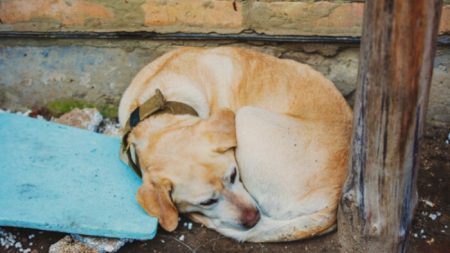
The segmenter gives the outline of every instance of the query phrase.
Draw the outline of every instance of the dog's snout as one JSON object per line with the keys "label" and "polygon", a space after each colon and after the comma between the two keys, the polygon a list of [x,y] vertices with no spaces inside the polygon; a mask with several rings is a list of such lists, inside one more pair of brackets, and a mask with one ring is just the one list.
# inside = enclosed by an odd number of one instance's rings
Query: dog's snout
{"label": "dog's snout", "polygon": [[242,225],[246,228],[249,229],[253,227],[257,224],[260,219],[260,214],[258,210],[256,209],[245,209],[243,213],[241,221],[242,221]]}

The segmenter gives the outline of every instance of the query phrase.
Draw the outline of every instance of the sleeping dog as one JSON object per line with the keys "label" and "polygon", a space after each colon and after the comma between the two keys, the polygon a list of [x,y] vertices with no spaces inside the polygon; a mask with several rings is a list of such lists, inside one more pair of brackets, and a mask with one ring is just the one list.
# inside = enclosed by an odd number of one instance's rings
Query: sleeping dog
{"label": "sleeping dog", "polygon": [[186,213],[193,220],[237,240],[260,242],[297,240],[332,231],[336,223],[336,212],[342,186],[346,175],[352,120],[351,110],[332,82],[310,67],[291,60],[281,59],[248,49],[225,47],[215,48],[182,48],[165,54],[143,68],[136,76],[123,95],[119,109],[119,120],[124,132],[122,159],[133,166],[142,177],[142,184],[136,195],[138,203],[151,215],[157,217],[162,228],[171,232],[177,227],[179,213]]}

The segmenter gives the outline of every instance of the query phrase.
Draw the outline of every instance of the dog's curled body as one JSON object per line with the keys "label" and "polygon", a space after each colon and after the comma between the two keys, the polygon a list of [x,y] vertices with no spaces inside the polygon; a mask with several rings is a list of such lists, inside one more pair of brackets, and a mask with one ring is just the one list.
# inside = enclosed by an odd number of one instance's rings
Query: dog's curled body
{"label": "dog's curled body", "polygon": [[[241,241],[280,241],[301,239],[329,231],[335,226],[337,205],[346,174],[352,121],[351,110],[342,96],[330,81],[308,66],[291,60],[283,60],[247,49],[227,47],[214,48],[183,48],[167,53],[145,67],[139,72],[123,95],[119,109],[119,119],[123,127],[133,110],[154,95],[156,89],[160,89],[167,99],[188,104],[198,112],[199,118],[183,115],[161,115],[144,120],[130,133],[130,140],[135,146],[143,172],[143,184],[137,198],[146,211],[158,217],[162,226],[169,230],[174,229],[178,211],[191,213],[191,218],[223,234]],[[228,165],[234,162],[235,156],[239,170],[238,176],[243,184],[230,181]],[[196,204],[196,200],[211,193],[218,206]],[[214,149],[216,153],[204,156],[206,147]],[[258,221],[252,206],[256,206],[262,218]],[[235,224],[240,222],[248,227],[243,228]],[[159,193],[158,198],[147,197]]]}

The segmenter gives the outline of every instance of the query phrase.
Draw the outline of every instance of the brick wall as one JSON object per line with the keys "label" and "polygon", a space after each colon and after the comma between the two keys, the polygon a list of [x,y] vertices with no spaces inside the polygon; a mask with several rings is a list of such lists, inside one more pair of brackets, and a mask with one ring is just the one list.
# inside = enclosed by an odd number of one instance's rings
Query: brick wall
{"label": "brick wall", "polygon": [[[335,83],[339,90],[345,95],[350,95],[355,88],[359,54],[358,43],[313,44],[282,42],[265,42],[248,39],[242,40],[218,39],[182,40],[183,36],[166,40],[144,39],[138,33],[136,39],[109,39],[84,32],[137,31],[150,31],[162,33],[182,32],[187,33],[241,33],[256,32],[271,35],[291,35],[360,36],[364,1],[339,0],[329,1],[306,0],[288,1],[260,0],[92,0],[0,0],[0,108],[24,109],[70,98],[98,104],[117,106],[123,91],[140,68],[164,53],[183,46],[195,46],[204,47],[228,45],[253,48],[278,57],[291,59],[309,64]],[[450,123],[450,49],[448,45],[438,48],[435,60],[434,73],[427,116],[429,122]],[[450,34],[450,0],[444,0],[445,4],[439,32]],[[60,37],[47,34],[39,38],[22,36],[21,31],[48,32],[73,31],[82,32],[67,37],[65,33]],[[13,37],[8,37],[9,32],[15,32]],[[80,35],[88,35],[78,40]]]}
{"label": "brick wall", "polygon": [[[322,1],[306,0],[294,1],[252,0],[113,0],[0,0],[0,31],[150,31],[164,33],[174,32],[199,33],[217,32],[222,33],[238,33],[249,30],[272,35],[333,35],[360,36],[363,13],[363,1],[336,0],[332,1]],[[439,33],[450,33],[450,0],[445,0]]]}

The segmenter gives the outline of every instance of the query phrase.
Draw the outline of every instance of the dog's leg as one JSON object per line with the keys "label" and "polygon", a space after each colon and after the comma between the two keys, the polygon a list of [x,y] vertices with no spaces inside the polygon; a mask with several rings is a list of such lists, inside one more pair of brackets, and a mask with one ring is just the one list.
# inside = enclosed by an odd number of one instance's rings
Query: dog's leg
{"label": "dog's leg", "polygon": [[[328,137],[326,127],[316,122],[310,122],[297,118],[253,107],[244,107],[236,113],[236,133],[238,142],[236,156],[239,165],[242,182],[249,192],[257,201],[263,216],[268,217],[260,222],[255,228],[241,235],[243,240],[262,241],[272,241],[284,238],[288,240],[297,239],[319,233],[333,225],[335,221],[335,212],[340,191],[340,180],[333,175],[334,171],[329,169],[329,165],[332,155],[323,140]],[[231,232],[228,236],[233,236]]]}
{"label": "dog's leg", "polygon": [[249,230],[237,230],[224,227],[210,227],[220,233],[239,241],[258,242],[270,242],[289,241],[303,239],[328,233],[332,231],[336,228],[335,224],[336,216],[335,210],[331,210],[327,208],[308,215],[304,215],[288,220],[278,220],[263,216],[258,224],[253,228]]}

